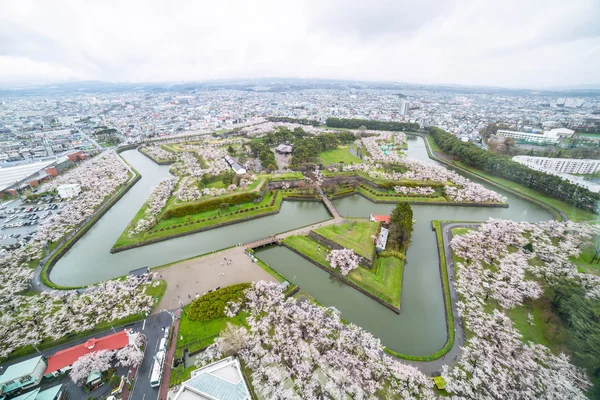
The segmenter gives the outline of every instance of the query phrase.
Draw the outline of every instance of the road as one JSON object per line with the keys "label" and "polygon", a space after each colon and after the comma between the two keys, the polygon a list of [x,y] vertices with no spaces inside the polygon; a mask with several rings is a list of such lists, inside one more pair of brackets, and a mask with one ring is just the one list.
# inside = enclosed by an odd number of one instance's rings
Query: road
{"label": "road", "polygon": [[[47,357],[51,356],[64,349],[72,347],[85,342],[91,338],[100,338],[121,331],[126,328],[142,332],[147,338],[147,344],[145,350],[145,357],[138,371],[130,397],[130,399],[136,399],[155,400],[158,396],[158,388],[151,388],[149,379],[150,373],[159,342],[164,334],[163,327],[170,327],[172,323],[171,317],[167,311],[149,316],[145,321],[137,322],[98,333],[91,334],[79,339],[41,351],[41,355]],[[87,398],[91,395],[100,395],[108,387],[103,387],[91,393],[86,393],[74,384],[67,375],[57,379],[46,383],[42,387],[50,387],[60,383],[65,384],[72,399]],[[3,372],[7,367],[39,355],[40,354],[30,354],[30,355],[1,364]],[[124,370],[119,372],[123,375],[126,371]]]}
{"label": "road", "polygon": [[[150,376],[155,354],[157,353],[160,340],[164,335],[163,327],[171,327],[172,323],[172,319],[170,314],[166,312],[163,312],[149,316],[146,320],[145,326],[142,332],[147,336],[147,343],[145,351],[145,356],[139,369],[130,395],[130,399],[135,399],[154,400],[158,398],[159,388],[152,388],[150,385]],[[170,369],[170,366],[165,367]]]}

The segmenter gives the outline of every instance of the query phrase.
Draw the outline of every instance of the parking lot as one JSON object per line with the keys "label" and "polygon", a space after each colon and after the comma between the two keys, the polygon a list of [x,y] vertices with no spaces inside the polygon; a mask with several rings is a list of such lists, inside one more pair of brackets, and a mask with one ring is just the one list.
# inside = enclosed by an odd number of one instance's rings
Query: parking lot
{"label": "parking lot", "polygon": [[9,239],[15,239],[18,245],[23,245],[28,242],[36,231],[39,224],[48,219],[52,220],[56,215],[60,214],[66,203],[56,196],[54,196],[32,201],[18,199],[8,203],[0,203],[0,243],[6,244],[15,242]]}

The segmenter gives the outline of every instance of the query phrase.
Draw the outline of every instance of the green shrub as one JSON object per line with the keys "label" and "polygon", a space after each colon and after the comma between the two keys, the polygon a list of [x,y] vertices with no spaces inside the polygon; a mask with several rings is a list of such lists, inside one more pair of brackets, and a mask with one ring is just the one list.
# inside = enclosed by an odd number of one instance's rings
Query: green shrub
{"label": "green shrub", "polygon": [[218,318],[227,317],[224,313],[224,309],[227,303],[231,301],[240,301],[244,296],[244,291],[250,287],[251,283],[242,283],[229,286],[206,294],[193,301],[190,305],[188,311],[188,319],[196,321],[206,321]]}
{"label": "green shrub", "polygon": [[220,198],[211,199],[209,200],[176,206],[166,211],[163,218],[167,219],[173,217],[179,217],[198,213],[209,210],[213,210],[219,208],[222,204],[226,204],[230,205],[246,203],[250,202],[259,197],[261,193],[252,192],[247,193],[243,193]]}
{"label": "green shrub", "polygon": [[401,260],[405,260],[405,255],[402,253],[398,251],[390,250],[386,250],[381,252],[380,253],[379,251],[378,256],[383,257],[396,257],[400,259]]}

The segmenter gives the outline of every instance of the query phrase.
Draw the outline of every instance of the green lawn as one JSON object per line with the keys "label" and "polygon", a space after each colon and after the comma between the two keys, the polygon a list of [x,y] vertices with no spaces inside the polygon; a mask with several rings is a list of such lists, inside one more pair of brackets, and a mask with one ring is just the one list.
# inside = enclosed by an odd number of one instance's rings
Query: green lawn
{"label": "green lawn", "polygon": [[347,165],[357,163],[361,163],[361,160],[352,154],[349,150],[349,146],[340,146],[336,149],[326,151],[319,154],[319,157],[322,164],[327,166],[336,163],[342,162]]}
{"label": "green lawn", "polygon": [[213,188],[218,189],[225,188],[229,185],[227,185],[220,180],[209,183],[209,184],[205,185],[209,188]]}
{"label": "green lawn", "polygon": [[572,258],[570,261],[574,263],[578,268],[579,272],[589,273],[597,275],[600,275],[600,264],[594,262],[592,265],[591,261],[594,255],[594,251],[593,246],[589,246],[582,249],[580,256],[577,258]]}
{"label": "green lawn", "polygon": [[[396,257],[389,257],[385,258],[377,257],[374,263],[374,266],[372,270],[362,267],[357,268],[349,273],[346,278],[382,300],[396,307],[400,307],[402,283],[403,269],[404,262]],[[306,236],[289,236],[283,242],[306,255],[321,265],[331,268],[326,259],[328,249],[322,245],[319,252],[318,249],[319,244]]]}
{"label": "green lawn", "polygon": [[366,258],[371,259],[375,250],[374,239],[378,226],[378,222],[357,222],[352,222],[340,225],[331,225],[316,229],[315,232],[337,243],[346,248],[350,248],[356,253]]}
{"label": "green lawn", "polygon": [[304,175],[300,172],[285,172],[285,173],[269,175],[270,179],[275,181],[282,180],[300,180],[304,179]]}
{"label": "green lawn", "polygon": [[177,357],[183,356],[183,349],[186,348],[191,352],[207,346],[213,343],[215,338],[226,326],[228,322],[238,325],[244,324],[247,314],[241,313],[232,318],[219,318],[208,321],[192,321],[186,316],[189,305],[184,308],[184,313],[181,315],[175,355]]}

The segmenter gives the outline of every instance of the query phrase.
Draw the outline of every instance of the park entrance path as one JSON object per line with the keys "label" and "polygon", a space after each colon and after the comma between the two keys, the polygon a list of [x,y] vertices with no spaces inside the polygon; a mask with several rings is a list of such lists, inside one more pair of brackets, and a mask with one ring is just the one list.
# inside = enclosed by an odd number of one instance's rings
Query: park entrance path
{"label": "park entrance path", "polygon": [[[177,263],[165,268],[153,271],[158,274],[167,282],[167,290],[158,306],[154,309],[153,314],[159,313],[163,310],[174,310],[194,300],[197,294],[201,295],[218,287],[225,287],[233,284],[263,280],[277,282],[277,280],[255,263],[245,254],[243,245]],[[233,261],[228,266],[225,258]]]}

